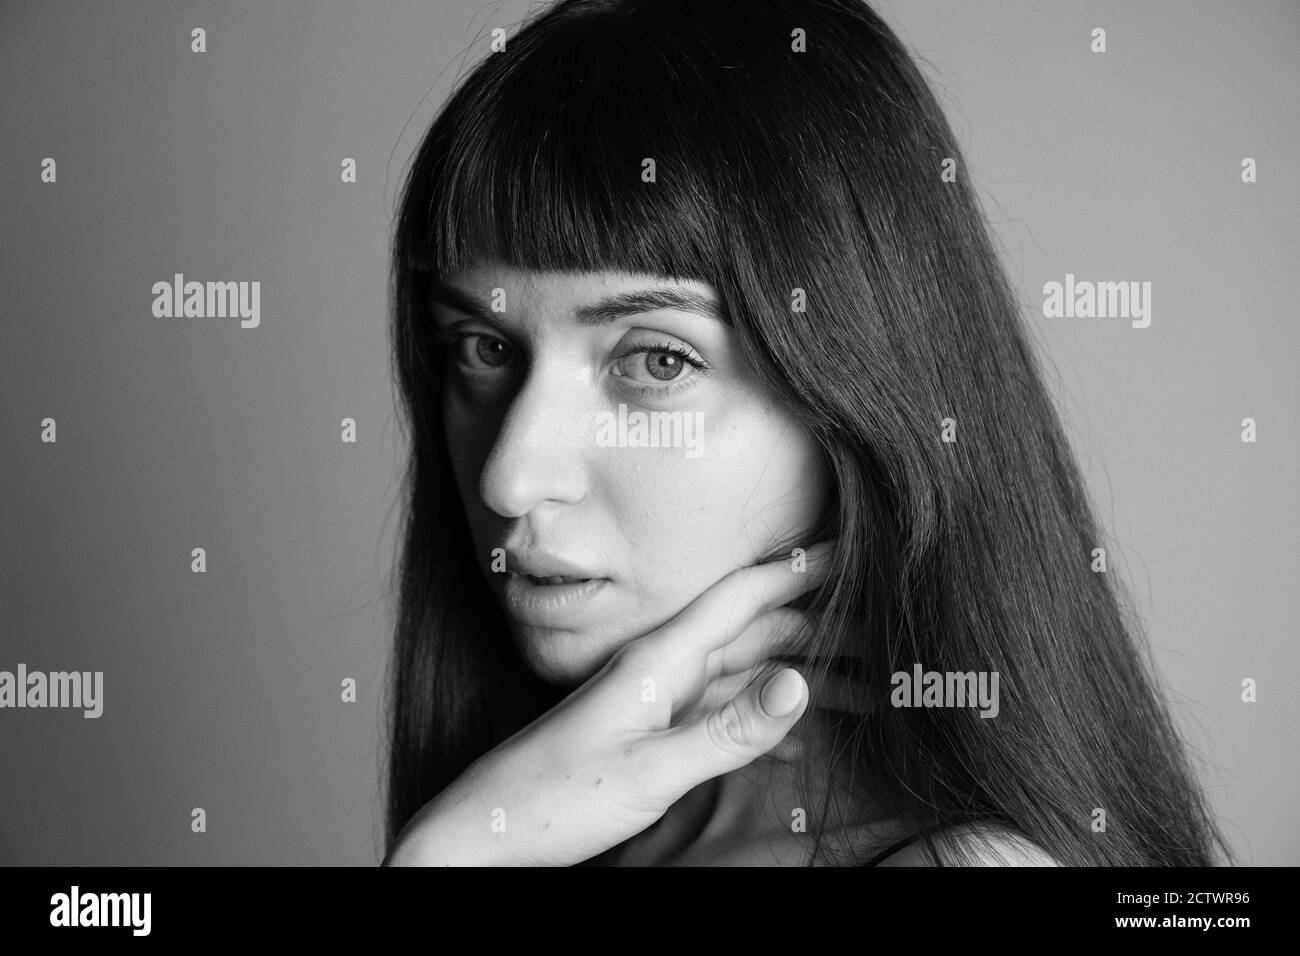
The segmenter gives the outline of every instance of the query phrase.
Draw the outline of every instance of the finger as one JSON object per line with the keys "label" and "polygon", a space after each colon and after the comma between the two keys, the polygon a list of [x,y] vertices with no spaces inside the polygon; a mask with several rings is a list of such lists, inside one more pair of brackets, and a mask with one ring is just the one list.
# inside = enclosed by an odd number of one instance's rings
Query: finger
{"label": "finger", "polygon": [[807,637],[817,622],[814,615],[787,607],[782,607],[761,615],[735,640],[709,653],[706,665],[706,678],[712,680],[718,676],[747,671],[764,659],[781,658],[783,663],[799,667],[803,673],[827,660],[838,666],[848,666],[867,658],[867,648],[859,644],[839,649],[834,654],[813,656],[804,653]]}
{"label": "finger", "polygon": [[756,666],[739,673],[720,676],[711,681],[698,697],[690,702],[683,712],[674,715],[673,724],[681,726],[702,718],[739,694],[760,674],[760,668]]}
{"label": "finger", "polygon": [[773,561],[741,568],[727,575],[706,590],[668,623],[644,639],[655,647],[656,652],[674,661],[705,661],[711,652],[729,644],[743,633],[759,615],[777,609],[825,582],[832,545],[828,541],[811,546],[799,559]]}
{"label": "finger", "polygon": [[762,682],[754,682],[733,698],[695,722],[668,730],[654,739],[656,765],[666,784],[675,790],[685,791],[715,777],[744,767],[775,748],[803,714],[808,702],[807,687],[796,670],[783,669]]}
{"label": "finger", "polygon": [[[815,690],[810,683],[808,710],[816,710],[834,715],[850,715],[849,720],[869,714],[874,708],[868,704],[867,687],[866,683],[831,674]],[[806,746],[804,735],[807,730],[801,723],[793,727],[777,745],[760,758],[795,765],[804,757]]]}
{"label": "finger", "polygon": [[[869,696],[869,686],[866,681],[828,672],[820,679],[805,681],[809,686],[809,707],[818,710],[864,716],[875,710]],[[673,715],[673,725],[685,725],[704,716],[739,694],[763,671],[760,664],[739,673],[715,678],[689,707]]]}
{"label": "finger", "polygon": [[[781,605],[826,581],[832,542],[815,544],[790,561],[781,560],[739,569],[714,584],[668,623],[623,647],[609,667],[614,672],[593,683],[595,692],[636,696],[645,706],[640,707],[641,729],[667,729],[684,705],[689,708],[710,681],[721,673],[722,655],[710,661],[710,654],[731,644],[734,633],[728,622],[747,618],[751,627],[758,616],[781,609]],[[742,657],[726,668],[733,672],[744,671],[744,662],[762,658],[754,649],[775,638],[778,631],[793,633],[800,623],[792,608],[789,613],[764,621],[752,635]]]}
{"label": "finger", "polygon": [[710,681],[719,676],[746,672],[762,661],[784,651],[793,649],[813,622],[812,616],[790,608],[782,607],[760,615],[735,640],[710,652],[707,659],[706,674]]}

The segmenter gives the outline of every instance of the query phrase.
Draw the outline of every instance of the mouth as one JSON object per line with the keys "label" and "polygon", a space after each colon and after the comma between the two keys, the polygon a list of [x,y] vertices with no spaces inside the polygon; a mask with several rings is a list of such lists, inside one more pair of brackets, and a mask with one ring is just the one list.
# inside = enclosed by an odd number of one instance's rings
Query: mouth
{"label": "mouth", "polygon": [[511,572],[504,584],[504,602],[511,615],[520,623],[544,627],[576,626],[591,612],[596,599],[611,582],[606,578],[591,578],[563,575],[542,576]]}
{"label": "mouth", "polygon": [[540,586],[549,586],[580,583],[598,579],[565,575],[561,575],[541,576],[528,574],[524,576],[533,583]]}

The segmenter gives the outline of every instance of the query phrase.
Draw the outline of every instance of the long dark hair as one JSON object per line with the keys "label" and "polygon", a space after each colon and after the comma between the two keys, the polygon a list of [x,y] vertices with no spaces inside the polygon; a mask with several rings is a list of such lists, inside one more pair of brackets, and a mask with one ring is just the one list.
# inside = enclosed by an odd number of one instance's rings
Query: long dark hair
{"label": "long dark hair", "polygon": [[[449,464],[441,417],[442,367],[423,300],[430,281],[490,258],[528,269],[577,271],[619,269],[706,281],[716,289],[749,365],[818,441],[835,481],[830,524],[838,543],[831,580],[812,603],[820,624],[807,638],[813,694],[839,651],[853,642],[864,650],[876,701],[889,693],[887,675],[912,669],[999,672],[1000,713],[987,720],[971,709],[877,707],[871,717],[835,723],[837,769],[870,781],[883,806],[916,830],[989,822],[1023,833],[1066,865],[1208,865],[1224,845],[1164,704],[1113,571],[1093,571],[1092,550],[1105,545],[949,127],[922,75],[886,24],[860,0],[563,0],[535,15],[459,83],[423,140],[405,184],[392,251],[393,360],[409,442],[396,640],[389,691],[387,845],[416,811],[481,755],[567,694],[526,671],[481,572]],[[941,834],[925,844],[932,861],[962,862],[967,846]],[[957,442],[940,439],[945,419],[956,421]],[[655,181],[643,180],[644,159],[654,159]],[[956,180],[942,178],[945,159],[955,160]],[[809,831],[823,847],[815,814]]]}

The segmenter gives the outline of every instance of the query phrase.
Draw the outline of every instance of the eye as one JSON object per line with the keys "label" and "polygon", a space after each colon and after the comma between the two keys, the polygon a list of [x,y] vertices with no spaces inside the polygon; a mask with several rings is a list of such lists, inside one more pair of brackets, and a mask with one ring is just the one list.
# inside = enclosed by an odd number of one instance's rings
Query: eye
{"label": "eye", "polygon": [[615,359],[611,372],[616,377],[626,379],[629,384],[646,393],[664,392],[675,390],[688,384],[698,370],[705,370],[709,368],[706,362],[687,347],[671,342],[635,344]]}
{"label": "eye", "polygon": [[461,341],[464,342],[470,338],[474,340],[473,351],[476,357],[490,367],[497,367],[505,364],[510,361],[513,353],[512,347],[502,340],[483,335],[475,335]]}
{"label": "eye", "polygon": [[436,344],[440,346],[449,346],[459,363],[472,370],[479,370],[502,367],[510,362],[514,354],[513,346],[501,339],[487,334],[474,332],[452,332],[438,334]]}

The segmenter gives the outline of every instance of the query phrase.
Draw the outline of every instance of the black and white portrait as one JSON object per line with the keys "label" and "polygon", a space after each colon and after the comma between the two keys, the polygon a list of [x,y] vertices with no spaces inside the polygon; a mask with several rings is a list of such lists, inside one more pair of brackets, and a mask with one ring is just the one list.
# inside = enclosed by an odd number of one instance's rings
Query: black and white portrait
{"label": "black and white portrait", "polygon": [[880,0],[594,0],[274,3],[0,5],[4,303],[0,645],[0,861],[13,866],[1208,867],[1296,864],[1296,678],[1296,175],[1300,16],[1294,3],[1079,4]]}

